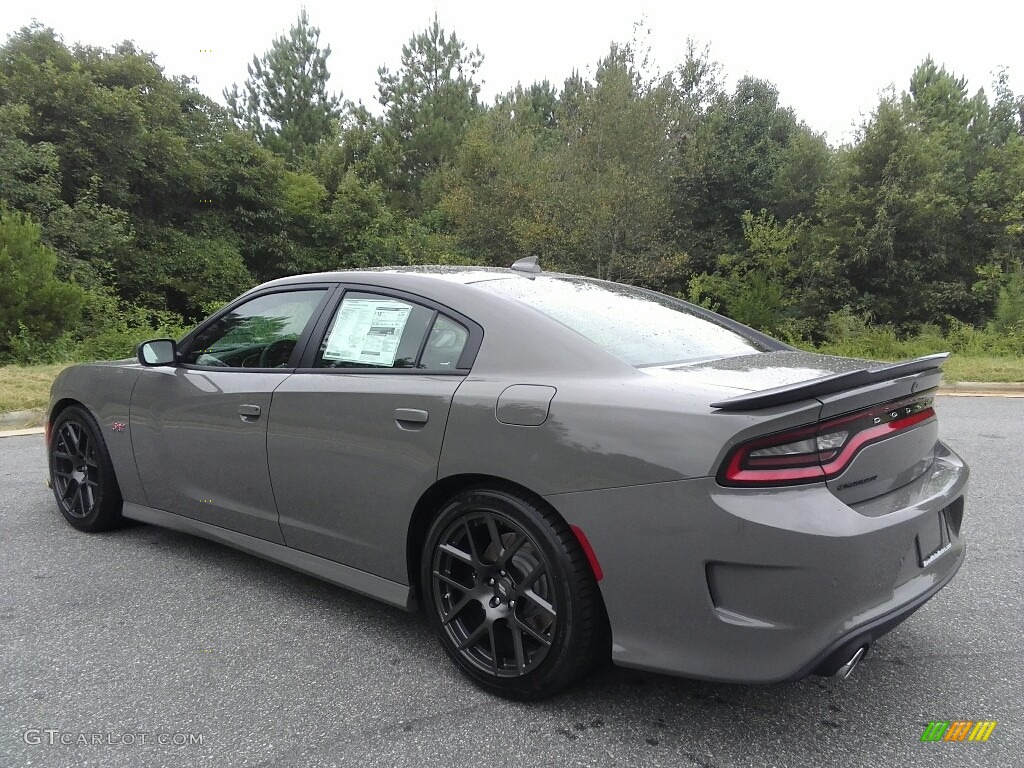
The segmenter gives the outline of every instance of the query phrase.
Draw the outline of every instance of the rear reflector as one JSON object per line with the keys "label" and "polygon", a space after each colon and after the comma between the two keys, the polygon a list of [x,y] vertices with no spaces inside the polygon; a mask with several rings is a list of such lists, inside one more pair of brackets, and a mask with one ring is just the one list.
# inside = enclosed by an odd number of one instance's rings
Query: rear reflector
{"label": "rear reflector", "polygon": [[730,453],[718,474],[718,483],[729,486],[763,486],[786,485],[823,481],[839,475],[863,448],[935,417],[932,397],[914,397],[886,403],[811,426],[800,427],[742,443]]}
{"label": "rear reflector", "polygon": [[593,572],[596,581],[600,582],[603,578],[603,572],[591,545],[582,529],[572,524],[571,528],[577,539],[584,553]]}

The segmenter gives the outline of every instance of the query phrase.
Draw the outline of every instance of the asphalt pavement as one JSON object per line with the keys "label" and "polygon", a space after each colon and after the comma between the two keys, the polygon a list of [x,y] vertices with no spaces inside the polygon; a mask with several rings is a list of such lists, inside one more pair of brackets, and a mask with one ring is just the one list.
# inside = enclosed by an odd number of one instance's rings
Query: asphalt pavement
{"label": "asphalt pavement", "polygon": [[[1024,491],[1024,399],[940,397],[940,432],[973,466],[964,527],[969,540],[967,561],[950,586],[874,647],[848,681],[812,678],[797,683],[767,686],[720,685],[610,668],[553,699],[536,704],[512,704],[479,691],[457,673],[432,636],[425,620],[216,544],[140,524],[106,535],[79,534],[63,521],[44,482],[45,454],[41,436],[3,438],[0,447],[0,768],[24,766],[662,766],[1018,766],[1024,744]],[[920,742],[923,729],[932,720],[994,720],[998,723],[987,743]]]}

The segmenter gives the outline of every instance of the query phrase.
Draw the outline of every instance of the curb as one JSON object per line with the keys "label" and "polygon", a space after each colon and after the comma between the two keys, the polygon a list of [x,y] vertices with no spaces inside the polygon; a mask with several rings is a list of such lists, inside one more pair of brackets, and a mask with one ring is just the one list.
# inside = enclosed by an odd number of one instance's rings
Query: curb
{"label": "curb", "polygon": [[45,433],[45,429],[41,427],[32,427],[32,428],[9,430],[0,431],[0,438],[36,435],[42,435]]}
{"label": "curb", "polygon": [[1016,382],[954,382],[941,385],[939,389],[939,394],[958,394],[979,396],[990,395],[1024,396],[1024,383]]}
{"label": "curb", "polygon": [[20,429],[37,426],[41,423],[44,417],[44,410],[40,408],[23,410],[0,413],[0,429]]}

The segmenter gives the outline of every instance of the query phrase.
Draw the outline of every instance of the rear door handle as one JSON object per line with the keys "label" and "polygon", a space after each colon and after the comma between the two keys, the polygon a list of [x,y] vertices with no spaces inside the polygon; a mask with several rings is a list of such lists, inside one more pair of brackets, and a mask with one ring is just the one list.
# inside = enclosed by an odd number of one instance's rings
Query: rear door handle
{"label": "rear door handle", "polygon": [[407,424],[425,424],[428,420],[428,412],[420,409],[399,408],[395,410],[395,418],[401,427],[403,422]]}
{"label": "rear door handle", "polygon": [[243,422],[249,422],[254,421],[260,417],[261,413],[261,408],[259,405],[249,404],[242,404],[238,406],[237,412]]}

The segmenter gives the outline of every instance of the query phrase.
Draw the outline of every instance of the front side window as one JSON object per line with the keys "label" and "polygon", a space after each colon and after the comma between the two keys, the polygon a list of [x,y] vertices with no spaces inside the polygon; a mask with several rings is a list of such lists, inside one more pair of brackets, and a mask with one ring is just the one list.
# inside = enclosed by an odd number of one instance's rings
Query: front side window
{"label": "front side window", "polygon": [[196,336],[183,358],[183,362],[198,365],[247,368],[273,368],[286,366],[299,338],[325,294],[325,289],[310,289],[262,295],[243,303],[215,321]]}

